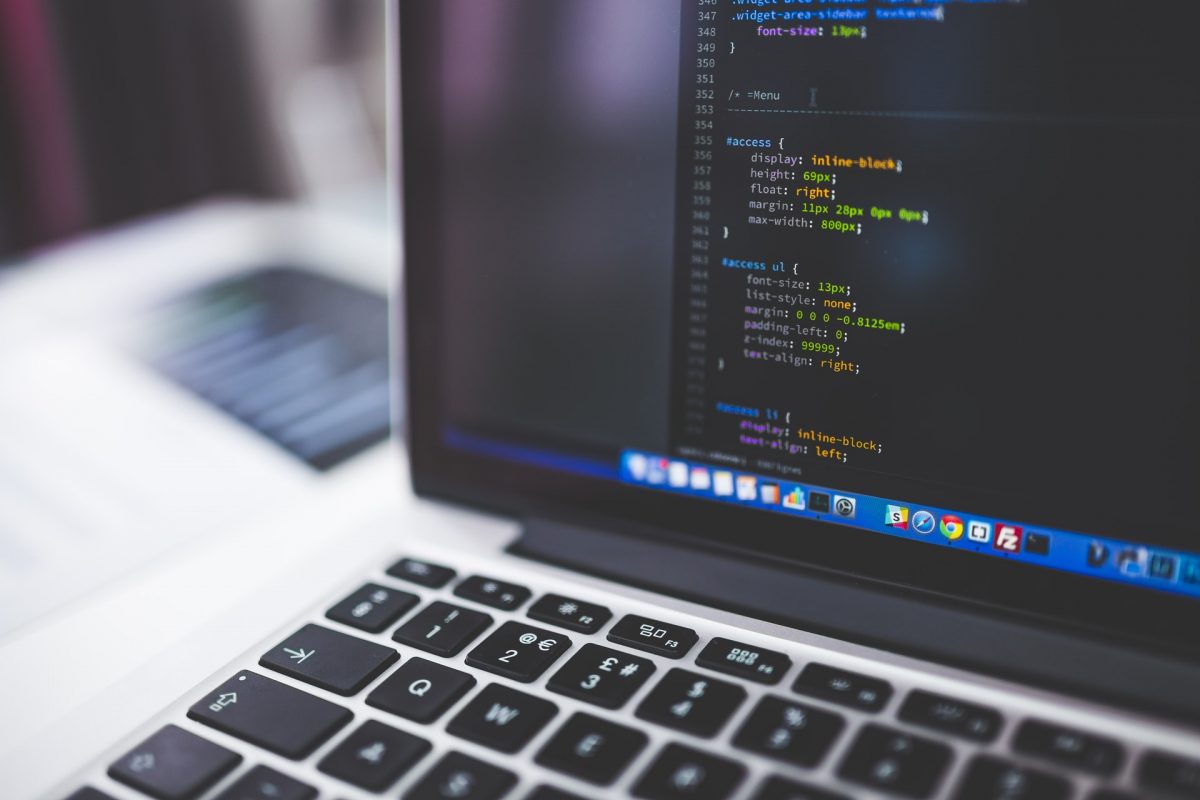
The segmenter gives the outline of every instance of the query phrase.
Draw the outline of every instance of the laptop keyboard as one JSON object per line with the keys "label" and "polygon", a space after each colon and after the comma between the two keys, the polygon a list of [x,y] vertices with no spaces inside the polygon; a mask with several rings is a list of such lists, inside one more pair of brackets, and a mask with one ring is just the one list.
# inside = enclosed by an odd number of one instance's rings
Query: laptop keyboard
{"label": "laptop keyboard", "polygon": [[[305,624],[260,655],[257,669],[238,670],[192,705],[185,715],[199,725],[165,725],[108,767],[107,776],[132,796],[169,800],[312,800],[318,788],[278,768],[318,753],[315,769],[344,787],[345,798],[401,790],[403,799],[554,800],[626,795],[651,800],[834,800],[860,796],[978,800],[1118,800],[1135,797],[1200,798],[1200,761],[1153,749],[1133,761],[1128,745],[1107,736],[974,703],[920,687],[901,692],[887,680],[726,638],[703,638],[684,624],[615,611],[585,599],[544,592],[489,576],[460,575],[451,567],[405,557],[385,571],[396,585],[370,581],[329,607],[322,622]],[[375,719],[361,719],[341,701],[362,694]],[[522,775],[541,773],[536,784],[522,783],[512,759],[527,754],[538,767],[521,766]],[[108,792],[85,786],[70,800],[106,800]],[[264,765],[256,748],[287,760]],[[525,686],[547,676],[544,689]],[[205,738],[205,728],[229,736]],[[774,764],[766,773],[752,765]]]}

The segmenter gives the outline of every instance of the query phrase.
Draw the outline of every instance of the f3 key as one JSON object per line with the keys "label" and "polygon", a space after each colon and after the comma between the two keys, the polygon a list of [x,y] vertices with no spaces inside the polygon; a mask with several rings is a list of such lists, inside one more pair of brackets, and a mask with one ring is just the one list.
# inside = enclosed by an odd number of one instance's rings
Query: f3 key
{"label": "f3 key", "polygon": [[694,630],[681,626],[635,615],[626,615],[612,628],[607,637],[610,641],[666,657],[678,659],[687,653],[698,640],[698,636]]}

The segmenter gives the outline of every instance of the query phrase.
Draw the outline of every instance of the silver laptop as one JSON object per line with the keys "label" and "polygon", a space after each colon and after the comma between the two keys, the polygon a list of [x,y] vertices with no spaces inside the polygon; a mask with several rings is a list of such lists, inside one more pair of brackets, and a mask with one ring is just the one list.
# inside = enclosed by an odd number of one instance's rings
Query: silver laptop
{"label": "silver laptop", "polygon": [[1194,45],[1177,3],[867,0],[413,0],[398,5],[405,285],[394,319],[406,328],[411,499],[371,537],[325,516],[325,581],[283,583],[289,622],[253,630],[246,651],[110,742],[50,795],[78,800],[297,800],[328,797],[711,800],[1200,798],[1200,545],[1195,516],[1195,178],[1200,172]]}

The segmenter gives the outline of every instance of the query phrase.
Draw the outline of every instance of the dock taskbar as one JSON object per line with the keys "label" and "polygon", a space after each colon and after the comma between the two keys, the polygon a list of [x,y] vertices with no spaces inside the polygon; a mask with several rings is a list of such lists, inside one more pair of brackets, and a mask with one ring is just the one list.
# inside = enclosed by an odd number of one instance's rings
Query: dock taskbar
{"label": "dock taskbar", "polygon": [[635,451],[622,453],[619,473],[622,483],[849,526],[863,530],[1099,578],[1200,598],[1200,556],[1122,541],[996,519],[975,514],[784,481],[725,468]]}

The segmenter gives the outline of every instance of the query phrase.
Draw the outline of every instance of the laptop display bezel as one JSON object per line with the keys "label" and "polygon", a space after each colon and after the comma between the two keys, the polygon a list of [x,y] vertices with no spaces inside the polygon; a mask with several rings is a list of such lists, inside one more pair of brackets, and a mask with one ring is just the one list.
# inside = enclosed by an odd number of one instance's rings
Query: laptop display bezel
{"label": "laptop display bezel", "polygon": [[402,320],[406,346],[396,360],[406,359],[405,433],[414,490],[420,495],[518,518],[561,518],[653,537],[656,529],[675,542],[681,534],[698,547],[828,575],[834,579],[976,608],[982,612],[1019,617],[1041,625],[1061,627],[1132,647],[1149,648],[1200,663],[1200,644],[1189,634],[1200,620],[1200,604],[1181,597],[1037,567],[896,540],[840,526],[719,505],[482,455],[447,446],[441,331],[445,320],[439,253],[441,195],[438,171],[440,84],[435,68],[438,37],[427,27],[437,24],[436,4],[400,4],[400,80],[392,83],[400,93],[399,169],[404,258]]}

